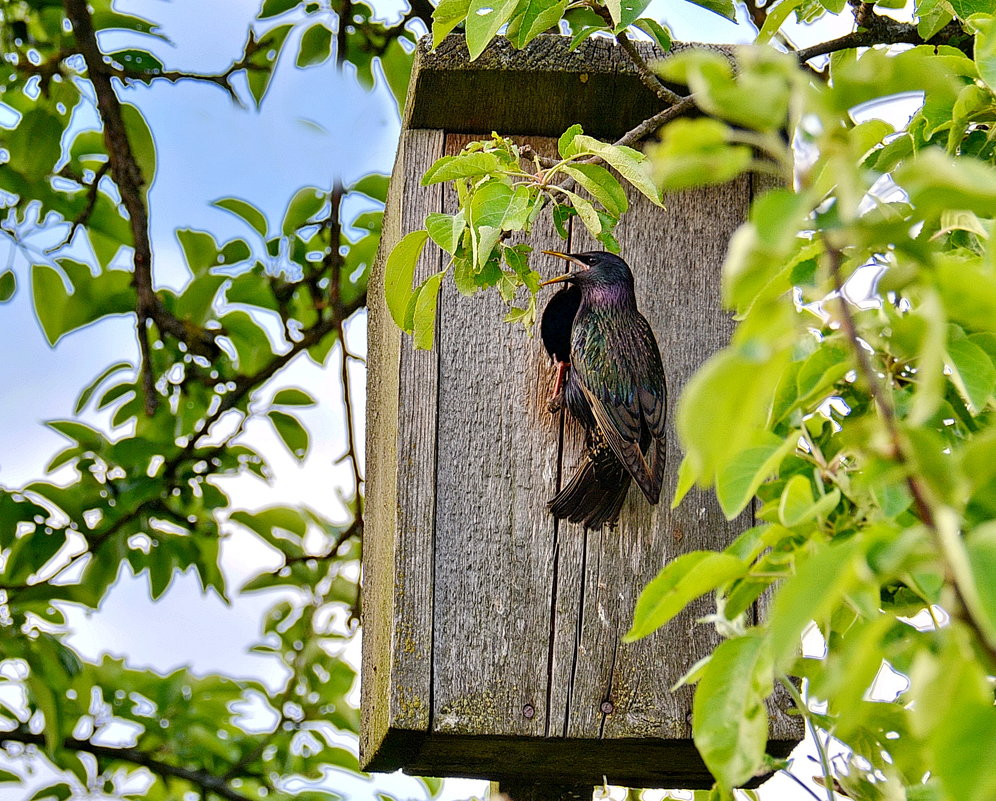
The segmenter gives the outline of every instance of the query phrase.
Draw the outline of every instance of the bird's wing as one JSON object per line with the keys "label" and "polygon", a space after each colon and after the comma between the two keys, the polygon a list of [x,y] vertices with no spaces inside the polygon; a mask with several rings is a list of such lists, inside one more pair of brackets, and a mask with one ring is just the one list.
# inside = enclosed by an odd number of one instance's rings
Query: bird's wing
{"label": "bird's wing", "polygon": [[632,439],[620,430],[616,422],[620,417],[617,407],[606,403],[582,383],[582,388],[589,402],[596,421],[613,452],[652,503],[656,503],[659,498],[659,491],[654,492],[652,472],[644,457],[639,445],[639,439]]}

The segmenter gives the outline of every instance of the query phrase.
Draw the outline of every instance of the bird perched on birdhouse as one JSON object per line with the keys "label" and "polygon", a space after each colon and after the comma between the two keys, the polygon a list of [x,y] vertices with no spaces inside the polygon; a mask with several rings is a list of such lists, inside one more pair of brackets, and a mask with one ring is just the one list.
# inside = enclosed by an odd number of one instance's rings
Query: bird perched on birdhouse
{"label": "bird perched on birdhouse", "polygon": [[[633,274],[621,257],[600,251],[572,254],[544,251],[575,264],[579,269],[543,282],[543,286],[566,281],[577,294],[558,292],[547,306],[540,325],[543,342],[558,365],[558,377],[552,401],[556,399],[562,381],[565,406],[585,430],[585,451],[576,473],[548,504],[553,515],[594,529],[617,520],[631,481],[635,481],[650,504],[659,502],[665,466],[666,383],[660,351],[650,325],[637,308]],[[565,358],[565,342],[570,346]]]}

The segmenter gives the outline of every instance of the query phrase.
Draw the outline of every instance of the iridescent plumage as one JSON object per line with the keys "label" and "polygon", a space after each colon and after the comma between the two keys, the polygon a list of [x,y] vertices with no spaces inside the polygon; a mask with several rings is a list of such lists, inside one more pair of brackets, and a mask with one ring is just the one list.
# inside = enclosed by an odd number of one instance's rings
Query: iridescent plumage
{"label": "iridescent plumage", "polygon": [[585,451],[576,474],[550,502],[550,510],[556,517],[582,523],[589,529],[617,521],[631,479],[635,481],[651,505],[659,502],[665,465],[666,384],[660,352],[651,327],[637,309],[632,272],[622,259],[605,251],[576,254],[555,254],[584,268],[545,283],[568,282],[580,290],[580,302],[570,327],[570,363],[563,394],[568,410],[586,431]]}

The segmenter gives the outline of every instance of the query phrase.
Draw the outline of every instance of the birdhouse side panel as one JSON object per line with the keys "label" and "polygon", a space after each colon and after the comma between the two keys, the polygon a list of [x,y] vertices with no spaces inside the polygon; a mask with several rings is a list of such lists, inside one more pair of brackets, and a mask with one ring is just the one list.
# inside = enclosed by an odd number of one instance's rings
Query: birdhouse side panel
{"label": "birdhouse side panel", "polygon": [[[397,753],[408,748],[405,732],[425,732],[429,727],[431,710],[432,588],[432,536],[435,512],[436,428],[438,356],[435,351],[413,351],[410,338],[402,336],[387,311],[383,293],[385,257],[404,234],[423,226],[425,213],[441,203],[441,187],[421,187],[420,177],[443,152],[443,131],[418,129],[403,131],[387,206],[380,252],[370,281],[367,431],[367,474],[363,571],[363,657],[361,692],[361,763],[369,769],[394,769],[399,766]],[[416,267],[416,283],[441,269],[439,251],[427,248]]]}

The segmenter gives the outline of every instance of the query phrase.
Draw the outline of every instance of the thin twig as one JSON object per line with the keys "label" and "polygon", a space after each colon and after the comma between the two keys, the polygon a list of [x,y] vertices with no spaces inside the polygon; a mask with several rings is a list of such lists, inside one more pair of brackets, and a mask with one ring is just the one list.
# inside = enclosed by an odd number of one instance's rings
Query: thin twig
{"label": "thin twig", "polygon": [[[138,748],[131,747],[119,748],[95,744],[87,740],[68,737],[60,745],[70,751],[88,753],[99,758],[129,762],[143,767],[164,778],[178,778],[192,783],[228,801],[248,801],[248,797],[238,792],[230,786],[228,780],[202,769],[192,769],[170,764],[154,757]],[[12,731],[0,733],[0,742],[14,742],[44,746],[45,738],[43,734],[35,734],[23,727],[19,727]]]}
{"label": "thin twig", "polygon": [[799,713],[803,717],[813,739],[816,747],[827,792],[827,801],[835,801],[835,796],[833,790],[833,775],[826,749],[820,741],[816,727],[811,715],[811,711],[795,684],[787,676],[779,676],[780,682],[786,689]]}
{"label": "thin twig", "polygon": [[[635,68],[639,78],[644,85],[666,104],[673,105],[681,100],[681,96],[666,87],[656,73],[651,69],[624,30],[614,34],[616,40],[622,48]],[[615,27],[615,23],[607,6],[591,2],[588,7],[603,20],[610,30]]]}
{"label": "thin twig", "polygon": [[641,82],[664,102],[670,105],[678,103],[683,97],[665,86],[658,76],[652,71],[625,32],[616,33],[615,38],[636,68]]}
{"label": "thin twig", "polygon": [[338,17],[336,37],[336,63],[338,70],[342,69],[346,61],[348,42],[348,29],[352,22],[352,0],[343,0],[343,4],[337,15]]}
{"label": "thin twig", "polygon": [[85,185],[87,190],[86,204],[83,209],[70,223],[70,229],[61,242],[56,245],[46,249],[46,253],[54,253],[71,242],[76,232],[80,226],[87,224],[95,207],[99,191],[100,182],[110,169],[110,161],[103,163],[96,171],[91,182],[86,185],[82,179],[78,179],[78,183]]}
{"label": "thin twig", "polygon": [[660,127],[674,119],[692,111],[696,106],[693,94],[681,98],[673,105],[648,118],[620,137],[614,144],[618,146],[635,146],[656,132]]}
{"label": "thin twig", "polygon": [[[177,318],[168,311],[154,290],[152,272],[152,253],[145,193],[146,178],[142,173],[127,133],[121,104],[112,85],[113,68],[109,67],[99,46],[87,0],[64,0],[65,15],[72,25],[78,50],[87,67],[87,76],[94,89],[112,176],[119,190],[122,204],[127,212],[133,240],[133,285],[136,291],[139,338],[150,336],[145,322],[151,319],[162,334],[167,334],[186,344],[193,353],[212,356],[218,351],[212,334]],[[145,401],[146,411],[154,410],[157,398],[154,394]],[[148,349],[143,344],[143,353]]]}

